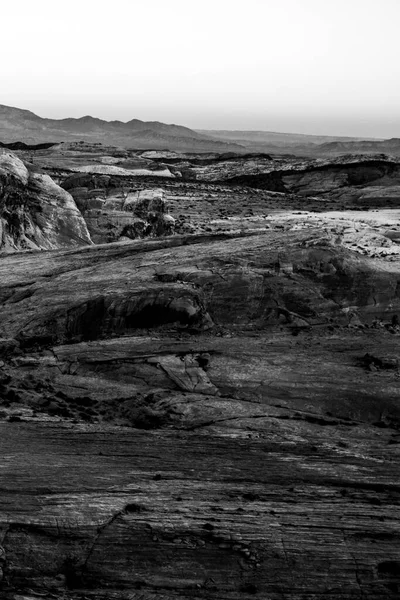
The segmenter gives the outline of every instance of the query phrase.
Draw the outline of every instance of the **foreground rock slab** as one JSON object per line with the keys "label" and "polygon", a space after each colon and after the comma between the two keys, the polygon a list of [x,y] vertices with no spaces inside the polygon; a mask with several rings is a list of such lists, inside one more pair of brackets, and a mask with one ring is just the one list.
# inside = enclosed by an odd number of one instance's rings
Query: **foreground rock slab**
{"label": "foreground rock slab", "polygon": [[399,324],[399,262],[361,256],[312,226],[293,231],[276,230],[180,236],[50,252],[27,252],[1,256],[0,468],[0,592],[5,600],[57,599],[76,600],[237,599],[255,597],[272,600],[397,598],[400,590],[400,485]]}
{"label": "foreground rock slab", "polygon": [[242,430],[224,429],[199,432],[149,431],[13,423],[0,425],[3,462],[0,480],[3,491],[0,503],[2,537],[3,597],[18,598],[9,588],[34,591],[57,598],[238,598],[254,596],[273,598],[397,598],[400,526],[398,519],[398,445],[388,445],[390,434],[365,427],[329,427],[307,423],[294,426],[289,422],[269,417],[267,427],[253,430],[250,419]]}

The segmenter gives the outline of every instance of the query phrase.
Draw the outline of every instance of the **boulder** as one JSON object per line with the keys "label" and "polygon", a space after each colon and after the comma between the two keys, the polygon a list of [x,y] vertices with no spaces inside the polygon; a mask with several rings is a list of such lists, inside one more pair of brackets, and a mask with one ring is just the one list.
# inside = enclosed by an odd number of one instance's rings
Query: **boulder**
{"label": "boulder", "polygon": [[71,195],[65,190],[60,187],[47,175],[29,170],[23,162],[12,153],[6,152],[0,154],[0,250],[9,251],[25,249],[53,249],[91,244],[91,239],[86,224]]}

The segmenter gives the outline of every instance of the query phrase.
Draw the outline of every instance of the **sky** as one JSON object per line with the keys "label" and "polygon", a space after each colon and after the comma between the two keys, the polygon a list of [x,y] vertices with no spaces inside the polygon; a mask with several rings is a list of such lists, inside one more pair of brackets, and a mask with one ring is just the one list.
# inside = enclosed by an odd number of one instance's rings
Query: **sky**
{"label": "sky", "polygon": [[60,118],[90,115],[105,119],[127,121],[134,118],[180,124],[199,129],[237,129],[370,137],[400,137],[400,0],[163,0],[13,0],[2,7],[0,78],[0,103],[30,110],[43,117]]}

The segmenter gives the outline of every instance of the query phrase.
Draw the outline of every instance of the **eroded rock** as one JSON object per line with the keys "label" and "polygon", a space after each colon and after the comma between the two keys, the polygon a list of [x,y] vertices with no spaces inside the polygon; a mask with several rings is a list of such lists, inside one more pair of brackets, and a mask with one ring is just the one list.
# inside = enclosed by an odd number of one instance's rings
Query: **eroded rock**
{"label": "eroded rock", "polygon": [[146,237],[154,237],[173,234],[175,229],[175,219],[168,213],[168,204],[165,193],[162,189],[141,189],[129,191],[130,187],[126,188],[123,181],[118,181],[114,178],[92,174],[88,175],[80,175],[74,174],[62,182],[63,187],[71,192],[84,216],[93,239],[96,243],[117,241],[121,238],[128,239],[134,239]]}
{"label": "eroded rock", "polygon": [[1,152],[0,157],[0,248],[4,251],[9,251],[21,249],[53,249],[65,247],[73,247],[91,244],[91,240],[86,224],[71,195],[60,187],[47,175],[30,171],[19,158],[9,152]]}

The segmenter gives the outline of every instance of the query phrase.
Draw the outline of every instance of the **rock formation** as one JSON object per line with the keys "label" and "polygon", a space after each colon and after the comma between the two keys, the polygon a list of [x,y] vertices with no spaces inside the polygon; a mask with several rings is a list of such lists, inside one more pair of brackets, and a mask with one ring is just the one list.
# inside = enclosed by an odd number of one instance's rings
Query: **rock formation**
{"label": "rock formation", "polygon": [[112,242],[122,238],[131,239],[173,234],[176,220],[168,213],[168,204],[163,189],[142,190],[129,187],[129,183],[120,178],[96,174],[76,174],[68,177],[62,182],[62,186],[72,194],[85,219],[92,238],[95,243]]}
{"label": "rock formation", "polygon": [[0,154],[0,233],[1,237],[0,248],[6,251],[21,249],[52,249],[69,246],[73,247],[92,243],[84,220],[70,194],[58,186],[48,175],[29,170],[19,158],[12,153],[4,152]]}
{"label": "rock formation", "polygon": [[399,266],[379,269],[379,264],[328,244],[312,245],[318,230],[294,234],[270,231],[255,235],[182,236],[35,255],[23,253],[1,260],[2,388],[2,456],[9,456],[0,473],[2,500],[3,597],[15,599],[18,589],[60,598],[217,598],[270,597],[395,598],[398,590],[396,531],[398,527],[397,442],[400,412],[397,400],[397,326],[393,319],[400,309],[397,287]]}

